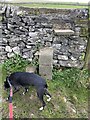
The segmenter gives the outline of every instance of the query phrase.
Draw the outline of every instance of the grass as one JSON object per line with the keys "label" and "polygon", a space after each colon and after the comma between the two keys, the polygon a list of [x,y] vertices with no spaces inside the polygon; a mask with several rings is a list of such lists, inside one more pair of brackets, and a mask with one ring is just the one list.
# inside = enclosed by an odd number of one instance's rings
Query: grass
{"label": "grass", "polygon": [[24,3],[20,3],[18,4],[14,3],[15,5],[24,7],[33,8],[54,8],[58,9],[63,8],[88,8],[88,6],[86,5],[76,5],[68,4],[54,3],[26,3],[22,4]]}
{"label": "grass", "polygon": [[[87,93],[88,91],[86,85],[88,82],[88,75],[87,70],[81,70],[75,69],[71,68],[73,69],[66,69],[62,71],[56,70],[53,71],[53,78],[51,81],[47,80],[47,85],[48,83],[50,94],[51,92],[52,97],[51,101],[48,103],[47,101],[46,103],[47,105],[43,111],[39,111],[39,106],[40,108],[41,104],[37,97],[36,92],[36,90],[32,87],[30,87],[29,91],[25,96],[23,95],[22,94],[23,89],[19,89],[21,90],[13,96],[14,117],[17,118],[66,118],[87,118],[88,114],[88,107],[87,103],[88,99]],[[3,91],[2,114],[3,118],[8,118],[8,102],[4,99],[6,99],[9,93],[9,89],[8,91],[1,90]],[[3,72],[3,77],[2,84],[6,76],[4,75],[5,73]],[[1,82],[1,77],[0,80]],[[46,101],[46,97],[45,100]]]}

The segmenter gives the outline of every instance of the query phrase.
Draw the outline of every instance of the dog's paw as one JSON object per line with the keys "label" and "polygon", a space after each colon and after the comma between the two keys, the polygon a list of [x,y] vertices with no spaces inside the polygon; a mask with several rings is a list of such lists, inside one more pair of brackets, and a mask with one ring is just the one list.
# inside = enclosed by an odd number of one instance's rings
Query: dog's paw
{"label": "dog's paw", "polygon": [[48,103],[51,99],[51,97],[50,97],[47,99]]}
{"label": "dog's paw", "polygon": [[52,98],[48,95],[45,95],[48,97],[47,101],[49,102],[51,99]]}
{"label": "dog's paw", "polygon": [[45,108],[43,107],[39,108],[39,110],[41,111]]}
{"label": "dog's paw", "polygon": [[24,95],[25,95],[25,92],[21,93]]}
{"label": "dog's paw", "polygon": [[9,101],[9,98],[7,96],[6,101]]}
{"label": "dog's paw", "polygon": [[30,91],[28,90],[27,88],[26,92]]}

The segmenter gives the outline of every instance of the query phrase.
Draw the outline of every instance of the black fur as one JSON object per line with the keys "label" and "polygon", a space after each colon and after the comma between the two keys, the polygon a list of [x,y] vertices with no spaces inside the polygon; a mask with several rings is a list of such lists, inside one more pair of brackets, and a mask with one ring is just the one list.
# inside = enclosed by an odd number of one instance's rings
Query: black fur
{"label": "black fur", "polygon": [[45,79],[44,79],[40,76],[36,74],[32,73],[24,72],[14,72],[16,73],[12,73],[9,77],[6,77],[6,81],[4,83],[5,90],[6,89],[10,87],[8,81],[9,80],[11,84],[14,88],[15,89],[14,93],[16,93],[19,89],[21,86],[25,88],[25,93],[26,93],[29,86],[35,86],[35,87],[37,91],[37,95],[42,103],[42,104],[44,108],[46,104],[44,100],[43,99],[44,94],[45,95],[49,95],[51,98],[51,96],[47,90],[47,86],[48,87],[46,82]]}

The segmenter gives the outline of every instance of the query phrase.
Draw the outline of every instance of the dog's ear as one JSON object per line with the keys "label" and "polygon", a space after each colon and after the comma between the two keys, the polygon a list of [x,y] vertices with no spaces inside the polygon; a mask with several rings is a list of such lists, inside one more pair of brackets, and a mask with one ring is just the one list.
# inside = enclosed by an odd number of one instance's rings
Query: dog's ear
{"label": "dog's ear", "polygon": [[10,87],[7,80],[5,81],[4,82],[4,90],[8,89]]}

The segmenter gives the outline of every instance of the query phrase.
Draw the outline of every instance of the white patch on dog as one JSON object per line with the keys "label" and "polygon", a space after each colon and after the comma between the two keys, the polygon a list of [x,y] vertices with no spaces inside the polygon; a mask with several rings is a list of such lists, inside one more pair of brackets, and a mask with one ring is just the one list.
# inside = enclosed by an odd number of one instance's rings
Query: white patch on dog
{"label": "white patch on dog", "polygon": [[39,108],[39,110],[41,111],[45,108],[43,107]]}
{"label": "white patch on dog", "polygon": [[28,93],[28,88],[27,91]]}
{"label": "white patch on dog", "polygon": [[48,95],[45,95],[48,97],[47,101],[49,102],[51,99],[52,98]]}
{"label": "white patch on dog", "polygon": [[47,95],[45,96],[49,97],[51,96]]}
{"label": "white patch on dog", "polygon": [[47,99],[48,103],[51,99],[51,97],[50,97]]}
{"label": "white patch on dog", "polygon": [[6,98],[6,101],[10,100],[8,99],[10,98]]}
{"label": "white patch on dog", "polygon": [[23,95],[25,95],[25,92],[23,92]]}

